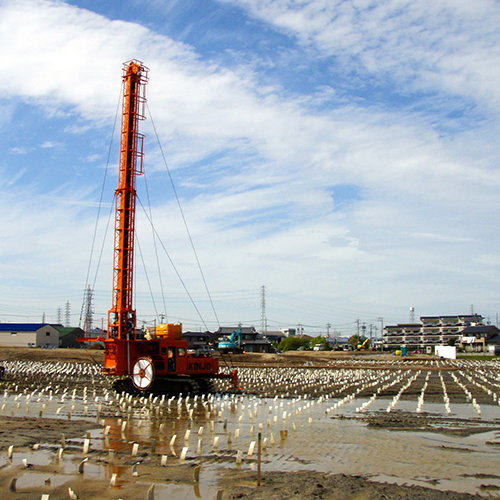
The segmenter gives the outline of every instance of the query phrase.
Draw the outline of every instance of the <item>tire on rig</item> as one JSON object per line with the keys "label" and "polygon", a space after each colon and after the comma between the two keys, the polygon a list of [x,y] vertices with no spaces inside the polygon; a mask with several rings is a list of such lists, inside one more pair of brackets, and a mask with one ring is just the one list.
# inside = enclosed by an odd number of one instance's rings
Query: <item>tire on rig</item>
{"label": "tire on rig", "polygon": [[138,390],[143,391],[147,391],[153,385],[154,379],[154,367],[151,358],[147,357],[138,358],[133,365],[131,379],[133,384]]}

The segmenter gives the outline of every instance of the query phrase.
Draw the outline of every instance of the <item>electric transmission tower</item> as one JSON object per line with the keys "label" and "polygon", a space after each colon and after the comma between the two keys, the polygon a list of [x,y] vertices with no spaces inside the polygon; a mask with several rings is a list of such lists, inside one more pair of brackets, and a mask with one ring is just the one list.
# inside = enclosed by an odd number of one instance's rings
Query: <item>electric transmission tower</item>
{"label": "electric transmission tower", "polygon": [[65,325],[66,327],[70,327],[71,325],[71,304],[69,300],[66,302],[65,309]]}
{"label": "electric transmission tower", "polygon": [[261,329],[262,333],[266,334],[267,332],[267,326],[266,309],[265,288],[264,284],[261,288]]}
{"label": "electric transmission tower", "polygon": [[60,306],[59,306],[57,310],[57,324],[61,325],[62,323],[62,310]]}
{"label": "electric transmission tower", "polygon": [[84,328],[83,328],[88,338],[90,336],[93,324],[93,306],[92,302],[93,296],[93,292],[89,284],[85,292],[84,301]]}

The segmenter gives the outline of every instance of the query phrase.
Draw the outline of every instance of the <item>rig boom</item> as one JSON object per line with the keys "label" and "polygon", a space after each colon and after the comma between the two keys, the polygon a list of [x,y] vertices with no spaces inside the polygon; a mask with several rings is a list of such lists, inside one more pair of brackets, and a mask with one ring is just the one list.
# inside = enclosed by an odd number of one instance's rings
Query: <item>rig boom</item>
{"label": "rig boom", "polygon": [[145,119],[144,106],[146,101],[145,90],[148,79],[148,69],[139,62],[131,61],[124,65],[124,82],[119,174],[119,183],[116,193],[113,284],[113,307],[109,310],[108,319],[108,337],[131,340],[135,338],[136,324],[136,315],[132,302],[134,257],[136,188],[135,183],[136,176],[142,174],[143,144],[144,136],[138,132],[139,121]]}

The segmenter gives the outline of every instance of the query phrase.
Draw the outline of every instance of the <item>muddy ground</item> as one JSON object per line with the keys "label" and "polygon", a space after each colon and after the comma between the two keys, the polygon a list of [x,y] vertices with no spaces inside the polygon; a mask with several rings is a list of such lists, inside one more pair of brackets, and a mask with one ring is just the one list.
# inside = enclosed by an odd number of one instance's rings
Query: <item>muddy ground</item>
{"label": "muddy ground", "polygon": [[[81,444],[88,431],[101,425],[94,421],[2,416],[0,420],[0,457],[6,457],[8,447],[13,445],[17,457],[29,453],[33,446],[39,444],[41,448],[51,451],[53,456],[61,444],[61,434],[65,436],[66,445],[63,461],[51,460],[48,465],[25,465],[5,459],[0,467],[0,498],[8,500],[14,499],[39,500],[42,494],[50,494],[50,500],[68,499],[68,487],[75,491],[80,499],[144,499],[151,484],[187,485],[191,495],[197,496],[197,485],[194,481],[194,470],[199,464],[202,468],[226,459],[219,455],[205,456],[182,465],[176,462],[161,466],[161,456],[146,451],[134,459],[128,455],[117,453],[112,459],[106,450],[92,448],[87,462],[109,467],[109,476],[120,469],[123,474],[115,487],[110,487],[109,478],[90,477],[76,472],[78,463],[81,459]],[[368,478],[344,475],[332,475],[311,471],[289,472],[264,472],[258,487],[256,471],[236,470],[231,459],[231,466],[217,469],[216,476],[224,500],[245,498],[258,500],[291,499],[310,500],[317,499],[332,500],[419,499],[442,500],[477,499],[481,496],[420,487],[377,483]],[[413,413],[395,412],[366,416],[366,423],[370,427],[392,430],[419,430],[466,435],[487,430],[500,430],[499,421],[483,422],[480,427],[471,422]],[[0,360],[11,360],[80,363],[102,363],[103,353],[99,351],[61,349],[55,350],[0,348]],[[312,361],[316,367],[328,367],[334,358],[326,353],[302,353],[294,355],[244,356],[232,358],[232,363],[238,366],[254,366],[259,363],[269,366],[285,366],[300,367]],[[25,483],[14,492],[8,489],[13,477],[22,478],[27,472],[43,474],[50,478],[66,474],[68,480],[60,484],[45,484],[31,487]],[[18,385],[20,391],[33,383],[29,375],[20,380],[11,380],[7,374],[6,380],[0,383],[0,391]],[[442,390],[437,380],[433,380],[426,391],[426,399],[442,399]],[[416,383],[405,397],[416,399],[421,388]],[[66,382],[71,388],[90,382],[85,380],[72,380],[69,376]],[[462,402],[463,393],[456,392],[449,399]],[[137,476],[133,476],[131,465],[138,463]],[[398,392],[398,386],[392,386],[387,397]],[[68,464],[72,464],[75,473],[67,474]],[[186,498],[186,491],[170,498]],[[491,446],[500,451],[500,443],[492,442]],[[106,384],[99,388],[94,381],[93,390],[101,391]],[[340,359],[353,359],[352,355]],[[388,362],[387,367],[397,369]]]}
{"label": "muddy ground", "polygon": [[[65,436],[65,452],[62,461],[54,460],[47,465],[12,465],[8,462],[0,468],[0,498],[7,500],[40,500],[42,493],[50,493],[50,500],[68,499],[68,487],[78,493],[79,498],[108,500],[127,499],[145,499],[150,485],[188,485],[195,496],[197,487],[194,478],[194,471],[197,466],[205,463],[213,463],[220,459],[213,455],[181,465],[171,463],[162,468],[160,455],[144,453],[133,459],[129,456],[116,454],[112,460],[105,450],[92,450],[89,455],[89,462],[110,467],[109,476],[128,465],[127,471],[121,476],[115,487],[110,487],[109,479],[89,478],[83,474],[67,474],[68,465],[72,460],[74,470],[81,459],[81,443],[86,431],[97,425],[86,422],[70,422],[62,420],[26,418],[0,418],[0,448],[4,454],[8,446],[14,443],[16,456],[21,456],[37,443],[43,443],[42,449],[54,451],[61,447],[61,433]],[[476,495],[452,492],[444,492],[428,488],[373,482],[369,478],[342,474],[332,475],[311,471],[287,472],[264,472],[261,477],[261,484],[257,487],[257,473],[253,471],[243,471],[230,467],[217,472],[222,499],[286,500],[365,500],[388,499],[427,500],[460,500],[481,498]],[[25,485],[13,492],[8,488],[13,477],[22,478],[25,473],[36,473],[48,478],[66,474],[67,481],[60,485],[47,484],[30,488]],[[131,467],[138,462],[137,477],[133,477]],[[180,496],[171,499],[186,498]]]}

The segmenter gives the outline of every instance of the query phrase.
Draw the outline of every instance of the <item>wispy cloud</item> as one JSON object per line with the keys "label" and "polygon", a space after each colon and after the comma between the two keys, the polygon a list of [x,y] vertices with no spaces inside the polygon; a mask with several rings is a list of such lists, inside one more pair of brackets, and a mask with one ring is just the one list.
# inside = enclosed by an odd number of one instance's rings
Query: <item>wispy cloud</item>
{"label": "wispy cloud", "polygon": [[243,8],[252,15],[294,37],[304,46],[316,49],[324,56],[336,58],[340,63],[338,70],[367,72],[379,80],[382,86],[388,81],[396,82],[411,91],[442,92],[467,98],[488,108],[500,106],[500,94],[495,84],[500,56],[498,24],[500,20],[500,10],[495,2],[480,0],[472,4],[466,1],[451,2],[447,0],[413,2],[396,0],[381,3],[375,0],[358,3],[344,0],[302,0],[295,2],[284,0],[220,0]]}

